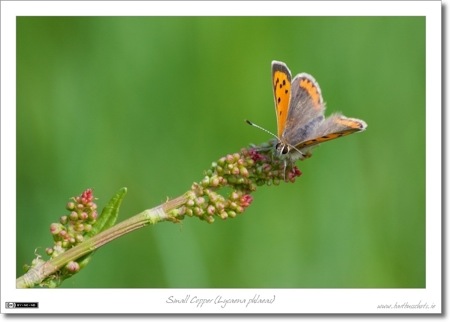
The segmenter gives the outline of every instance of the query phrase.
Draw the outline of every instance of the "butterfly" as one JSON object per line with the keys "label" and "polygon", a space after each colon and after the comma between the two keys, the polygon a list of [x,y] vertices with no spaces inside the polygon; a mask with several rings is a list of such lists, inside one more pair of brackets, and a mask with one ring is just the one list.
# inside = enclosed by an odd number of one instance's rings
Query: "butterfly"
{"label": "butterfly", "polygon": [[[291,72],[285,63],[277,61],[272,61],[272,83],[275,102],[275,108],[277,120],[277,135],[272,135],[276,137],[277,141],[274,152],[278,157],[289,160],[293,163],[299,159],[304,159],[311,156],[311,149],[321,143],[336,139],[354,133],[363,131],[367,128],[367,124],[362,120],[354,118],[348,118],[339,113],[335,113],[327,118],[324,117],[325,106],[319,85],[315,79],[310,75],[306,73],[297,74],[292,80]],[[249,121],[246,122],[251,125],[255,126],[271,134],[270,132],[259,126]]]}

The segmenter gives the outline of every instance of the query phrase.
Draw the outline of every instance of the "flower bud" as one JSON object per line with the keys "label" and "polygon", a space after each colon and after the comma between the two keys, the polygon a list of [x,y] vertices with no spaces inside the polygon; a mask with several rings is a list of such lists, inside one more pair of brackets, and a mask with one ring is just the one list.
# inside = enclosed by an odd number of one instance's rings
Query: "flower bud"
{"label": "flower bud", "polygon": [[72,261],[68,263],[65,267],[69,272],[74,273],[78,272],[80,269],[80,267],[78,263],[74,261]]}
{"label": "flower bud", "polygon": [[66,206],[66,209],[70,211],[75,209],[75,203],[73,202],[68,202]]}
{"label": "flower bud", "polygon": [[50,226],[50,231],[52,235],[58,235],[64,228],[64,226],[58,223],[52,223]]}

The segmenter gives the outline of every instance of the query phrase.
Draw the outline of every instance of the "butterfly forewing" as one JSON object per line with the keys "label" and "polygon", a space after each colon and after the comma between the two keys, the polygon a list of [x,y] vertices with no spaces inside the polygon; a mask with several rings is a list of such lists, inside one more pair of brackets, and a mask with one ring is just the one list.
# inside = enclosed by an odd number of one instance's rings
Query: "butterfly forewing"
{"label": "butterfly forewing", "polygon": [[280,138],[286,126],[286,120],[288,116],[289,103],[291,94],[291,74],[288,68],[284,63],[276,61],[272,61],[272,83],[274,95],[276,115],[277,119],[277,134]]}

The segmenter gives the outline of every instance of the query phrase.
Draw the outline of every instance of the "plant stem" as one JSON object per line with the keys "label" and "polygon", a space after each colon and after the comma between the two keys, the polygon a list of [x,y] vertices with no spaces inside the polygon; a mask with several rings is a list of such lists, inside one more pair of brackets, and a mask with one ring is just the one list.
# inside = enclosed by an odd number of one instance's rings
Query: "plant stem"
{"label": "plant stem", "polygon": [[184,204],[188,199],[186,195],[182,195],[151,209],[148,209],[110,228],[100,233],[72,248],[60,255],[29,270],[27,273],[16,279],[16,288],[30,288],[40,283],[46,278],[55,273],[68,263],[76,260],[83,256],[88,254],[106,244],[128,233],[151,224],[153,225],[159,222],[168,221],[174,221],[174,218],[168,215],[168,212]]}

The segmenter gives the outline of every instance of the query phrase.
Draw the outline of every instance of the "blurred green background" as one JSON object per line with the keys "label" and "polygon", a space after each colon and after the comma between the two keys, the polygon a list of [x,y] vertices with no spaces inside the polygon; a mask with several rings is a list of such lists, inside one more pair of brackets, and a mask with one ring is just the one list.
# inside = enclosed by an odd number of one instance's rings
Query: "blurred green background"
{"label": "blurred green background", "polygon": [[304,174],[295,183],[261,188],[255,193],[253,205],[235,219],[208,224],[191,217],[179,224],[163,223],[134,232],[101,248],[87,267],[74,277],[64,282],[63,287],[228,288],[424,288],[425,284],[425,17],[18,17],[17,22],[17,277],[23,274],[22,266],[33,259],[36,247],[41,255],[52,242],[48,226],[66,213],[65,205],[69,198],[93,187],[100,209],[121,186],[129,187],[121,210],[119,221],[187,191],[193,181],[200,181],[211,162],[248,144],[266,142],[271,136],[245,124],[246,118],[276,133],[276,127],[270,69],[271,60],[285,61],[293,73],[309,72],[319,81],[327,106],[327,115],[336,110],[368,122],[368,131],[324,144],[315,149],[313,157],[297,164]]}

